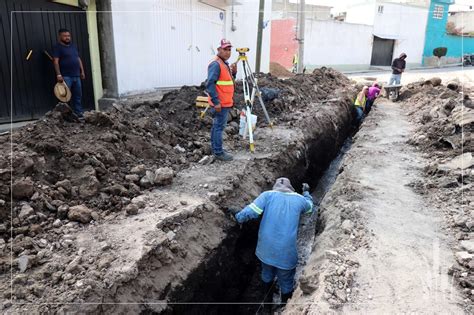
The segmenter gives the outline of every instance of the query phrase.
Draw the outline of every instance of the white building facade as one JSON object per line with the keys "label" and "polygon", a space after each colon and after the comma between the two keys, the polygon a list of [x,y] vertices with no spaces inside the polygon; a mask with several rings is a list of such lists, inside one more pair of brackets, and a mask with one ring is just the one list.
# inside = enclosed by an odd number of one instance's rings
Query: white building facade
{"label": "white building facade", "polygon": [[[235,47],[250,47],[249,56],[252,68],[254,67],[257,42],[257,33],[259,2],[251,0],[142,0],[138,1],[122,0],[111,0],[118,90],[118,94],[123,95],[151,91],[161,88],[168,88],[186,85],[198,85],[206,79],[208,62],[215,56],[220,39],[225,38],[229,39]],[[264,23],[262,43],[261,71],[268,72],[269,68],[270,33],[270,23]],[[269,21],[271,14],[271,0],[265,1],[264,21]],[[234,50],[230,62],[235,61],[237,54]]]}

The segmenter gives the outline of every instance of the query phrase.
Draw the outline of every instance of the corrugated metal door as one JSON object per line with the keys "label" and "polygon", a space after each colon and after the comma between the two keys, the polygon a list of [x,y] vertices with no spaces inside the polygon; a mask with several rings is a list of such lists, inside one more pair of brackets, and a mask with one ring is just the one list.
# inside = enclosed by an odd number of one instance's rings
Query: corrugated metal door
{"label": "corrugated metal door", "polygon": [[[52,3],[45,0],[28,1],[24,0],[0,0],[0,12],[2,31],[0,35],[1,74],[0,91],[1,102],[0,115],[0,122],[26,120],[40,117],[45,113],[53,108],[57,102],[53,94],[53,89],[55,82],[55,75],[52,63],[45,51],[51,54],[52,46],[57,42],[57,29],[62,28],[71,29],[73,40],[79,48],[88,79],[83,82],[83,104],[85,109],[94,109],[94,101],[91,74],[91,69],[86,14],[78,8]],[[10,113],[10,40],[12,44],[12,91],[13,99],[12,118]],[[42,11],[66,11],[74,11],[67,13],[47,13]],[[38,11],[40,12],[14,12],[10,21],[10,11]]]}
{"label": "corrugated metal door", "polygon": [[224,37],[225,27],[225,13],[224,11],[208,5],[200,3],[195,3],[193,6],[193,84],[198,85],[206,79],[207,75],[207,66],[210,61],[216,54],[217,47],[220,40]]}
{"label": "corrugated metal door", "polygon": [[394,44],[394,40],[389,39],[385,39],[375,36],[374,35],[371,65],[378,66],[390,66],[392,61]]}

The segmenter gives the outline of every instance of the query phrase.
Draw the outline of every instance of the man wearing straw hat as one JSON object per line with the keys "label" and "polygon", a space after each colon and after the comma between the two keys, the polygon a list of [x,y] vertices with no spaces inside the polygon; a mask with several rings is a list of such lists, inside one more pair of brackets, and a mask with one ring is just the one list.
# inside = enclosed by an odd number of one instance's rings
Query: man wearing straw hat
{"label": "man wearing straw hat", "polygon": [[65,29],[60,29],[58,32],[58,43],[53,48],[53,61],[58,83],[65,83],[70,90],[72,95],[71,100],[72,109],[82,123],[84,121],[82,103],[81,105],[82,91],[82,87],[81,80],[85,80],[85,74],[82,62],[77,48],[75,44],[71,42],[71,34],[69,30]]}

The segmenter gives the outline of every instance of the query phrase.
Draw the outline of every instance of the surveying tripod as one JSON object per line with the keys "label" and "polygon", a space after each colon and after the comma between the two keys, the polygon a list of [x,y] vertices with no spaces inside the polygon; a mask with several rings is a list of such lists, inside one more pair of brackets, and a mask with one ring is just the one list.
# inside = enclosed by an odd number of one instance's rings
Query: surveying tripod
{"label": "surveying tripod", "polygon": [[[237,63],[242,60],[243,73],[243,77],[242,79],[244,95],[245,107],[245,113],[249,135],[250,151],[253,152],[255,151],[252,126],[252,116],[251,112],[254,101],[256,95],[264,113],[266,120],[270,127],[273,127],[273,123],[271,121],[267,111],[264,103],[262,99],[260,90],[257,84],[257,79],[253,74],[250,67],[246,54],[249,50],[249,48],[237,48],[236,50],[239,54],[236,64]],[[250,92],[250,85],[253,88]],[[245,131],[244,136],[245,138]]]}

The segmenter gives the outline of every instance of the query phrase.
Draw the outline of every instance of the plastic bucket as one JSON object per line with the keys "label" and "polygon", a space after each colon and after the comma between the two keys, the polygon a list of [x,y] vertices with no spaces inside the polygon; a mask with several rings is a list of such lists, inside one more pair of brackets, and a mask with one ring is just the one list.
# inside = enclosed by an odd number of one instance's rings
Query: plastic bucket
{"label": "plastic bucket", "polygon": [[[239,134],[240,135],[245,137],[247,132],[248,132],[247,123],[246,111],[244,110],[242,110],[240,114]],[[252,130],[252,131],[255,130],[257,121],[257,116],[253,114],[251,114]]]}

